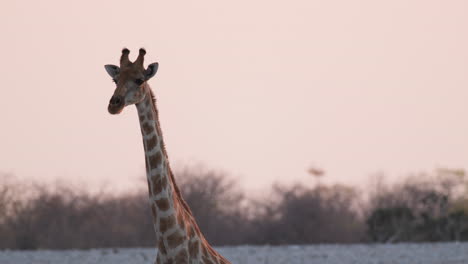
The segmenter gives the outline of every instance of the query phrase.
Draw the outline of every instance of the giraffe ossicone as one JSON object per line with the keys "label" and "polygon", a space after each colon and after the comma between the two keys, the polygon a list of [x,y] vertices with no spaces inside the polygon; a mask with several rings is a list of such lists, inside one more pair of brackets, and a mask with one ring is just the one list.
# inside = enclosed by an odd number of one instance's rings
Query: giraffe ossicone
{"label": "giraffe ossicone", "polygon": [[193,264],[197,263],[208,264],[229,264],[230,262],[223,257],[211,247],[201,232],[189,207],[182,197],[171,170],[161,131],[155,97],[147,81],[155,75],[158,69],[158,63],[150,63],[146,69],[144,65],[144,57],[147,51],[140,48],[138,58],[132,63],[129,59],[130,50],[123,48],[120,60],[120,66],[112,65],[105,65],[105,69],[115,83],[116,87],[108,106],[109,114],[119,114],[127,105],[136,105],[138,113],[144,148],[150,207],[152,213],[158,251],[155,263],[160,264]]}

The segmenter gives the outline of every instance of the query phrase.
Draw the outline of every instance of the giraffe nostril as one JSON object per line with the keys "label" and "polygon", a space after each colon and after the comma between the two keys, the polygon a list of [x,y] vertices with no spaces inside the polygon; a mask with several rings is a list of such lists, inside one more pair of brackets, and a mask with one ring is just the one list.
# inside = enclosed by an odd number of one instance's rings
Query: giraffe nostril
{"label": "giraffe nostril", "polygon": [[113,105],[120,105],[122,101],[120,97],[116,96],[113,96],[110,101],[110,104]]}

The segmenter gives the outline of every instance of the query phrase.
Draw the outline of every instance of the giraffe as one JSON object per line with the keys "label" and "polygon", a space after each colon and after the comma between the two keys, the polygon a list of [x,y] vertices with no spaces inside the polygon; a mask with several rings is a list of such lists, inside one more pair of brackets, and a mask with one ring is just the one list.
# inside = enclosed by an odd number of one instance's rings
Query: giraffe
{"label": "giraffe", "polygon": [[114,115],[120,113],[125,106],[135,104],[137,109],[144,146],[146,170],[150,205],[153,219],[154,230],[156,234],[156,244],[158,251],[155,262],[157,264],[167,264],[171,263],[180,264],[229,264],[231,263],[213,249],[202,234],[189,207],[182,197],[169,164],[168,156],[163,139],[154,95],[147,81],[155,75],[158,69],[158,63],[151,63],[145,70],[144,63],[145,49],[141,48],[137,59],[132,63],[129,59],[130,50],[123,48],[120,60],[120,67],[113,65],[105,65],[105,69],[117,86],[108,104],[108,112]]}

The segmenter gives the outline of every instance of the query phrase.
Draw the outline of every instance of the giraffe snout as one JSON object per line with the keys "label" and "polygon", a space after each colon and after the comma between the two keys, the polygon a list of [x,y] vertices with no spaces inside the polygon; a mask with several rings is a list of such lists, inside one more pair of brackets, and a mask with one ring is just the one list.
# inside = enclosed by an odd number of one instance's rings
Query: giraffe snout
{"label": "giraffe snout", "polygon": [[120,96],[115,96],[114,94],[110,100],[108,108],[109,113],[112,114],[117,114],[121,112],[124,106],[124,101],[122,97]]}

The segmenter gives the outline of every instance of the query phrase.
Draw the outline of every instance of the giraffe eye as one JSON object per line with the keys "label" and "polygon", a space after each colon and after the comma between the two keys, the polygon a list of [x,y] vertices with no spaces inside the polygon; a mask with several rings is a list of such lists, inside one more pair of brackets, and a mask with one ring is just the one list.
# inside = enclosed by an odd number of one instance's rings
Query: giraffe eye
{"label": "giraffe eye", "polygon": [[135,82],[137,85],[140,85],[144,83],[144,80],[142,79],[136,79]]}

